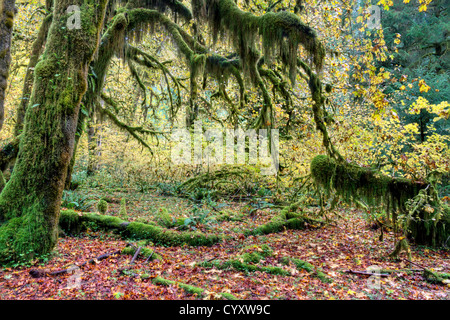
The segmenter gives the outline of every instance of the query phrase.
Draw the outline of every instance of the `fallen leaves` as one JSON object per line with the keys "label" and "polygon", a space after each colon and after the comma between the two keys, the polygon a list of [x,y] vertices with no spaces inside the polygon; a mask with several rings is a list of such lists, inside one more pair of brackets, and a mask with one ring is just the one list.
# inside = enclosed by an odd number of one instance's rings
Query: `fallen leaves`
{"label": "fallen leaves", "polygon": [[[112,300],[155,299],[199,299],[194,295],[190,294],[176,286],[159,286],[152,284],[152,278],[159,276],[178,282],[189,283],[205,290],[204,299],[218,299],[218,293],[229,293],[241,299],[328,299],[446,299],[449,283],[439,285],[427,283],[419,273],[400,272],[391,274],[388,281],[380,281],[381,288],[373,291],[368,288],[367,276],[347,274],[345,270],[365,272],[369,266],[378,265],[385,269],[394,270],[412,268],[408,263],[392,261],[385,258],[392,248],[392,240],[387,235],[384,242],[377,241],[377,233],[369,228],[356,211],[341,212],[347,221],[338,221],[338,225],[315,230],[294,231],[290,230],[261,237],[245,237],[237,231],[253,221],[238,221],[226,222],[207,232],[220,232],[224,228],[232,238],[208,248],[176,247],[156,247],[149,244],[149,249],[156,250],[164,259],[160,261],[151,261],[146,263],[144,258],[138,257],[133,265],[129,265],[131,256],[119,255],[100,260],[96,258],[103,254],[124,248],[128,242],[109,234],[91,231],[83,237],[60,239],[54,255],[44,264],[0,269],[0,299],[108,299]],[[224,260],[241,255],[246,247],[257,249],[265,243],[273,250],[273,256],[259,262],[261,266],[279,266],[290,273],[286,276],[274,275],[258,271],[249,273],[230,269],[220,270],[213,268],[209,269],[196,266],[199,262],[212,259]],[[450,268],[449,252],[427,249],[421,255],[415,254],[415,263],[447,273]],[[80,268],[81,273],[79,285],[68,289],[71,274],[35,279],[28,274],[31,269],[45,269],[51,272],[64,269],[74,265],[80,266],[89,259],[93,262]],[[289,257],[304,260],[322,269],[325,274],[333,279],[333,283],[324,283],[305,270],[299,270],[292,265],[278,265],[279,259]],[[124,274],[119,271],[125,267],[128,271]],[[261,217],[260,223],[271,217]],[[447,261],[436,266],[436,261]]]}

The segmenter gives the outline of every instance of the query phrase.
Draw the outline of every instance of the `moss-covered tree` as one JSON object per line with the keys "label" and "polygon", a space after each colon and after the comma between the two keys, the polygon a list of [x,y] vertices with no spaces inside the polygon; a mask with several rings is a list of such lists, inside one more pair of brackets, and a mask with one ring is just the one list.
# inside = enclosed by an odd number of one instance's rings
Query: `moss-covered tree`
{"label": "moss-covered tree", "polygon": [[[53,7],[53,16],[44,52],[35,68],[33,89],[26,113],[24,127],[20,143],[20,150],[13,174],[0,196],[0,261],[15,260],[29,260],[39,255],[49,253],[54,247],[57,241],[58,220],[62,194],[68,166],[73,153],[74,141],[81,101],[87,89],[88,68],[97,50],[107,4],[107,0],[98,1],[82,0],[55,0]],[[80,27],[68,28],[68,19],[73,17],[68,8],[75,5],[80,9]]]}
{"label": "moss-covered tree", "polygon": [[15,0],[0,0],[0,130],[2,129],[4,121],[4,106],[6,90],[7,86],[7,82],[11,60],[11,42],[15,11]]}

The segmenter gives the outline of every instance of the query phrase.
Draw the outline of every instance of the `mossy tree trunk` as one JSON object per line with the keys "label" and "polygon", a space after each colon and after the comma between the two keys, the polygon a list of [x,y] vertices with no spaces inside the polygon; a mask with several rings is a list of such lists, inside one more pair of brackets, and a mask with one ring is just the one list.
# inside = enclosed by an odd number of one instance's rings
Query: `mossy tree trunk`
{"label": "mossy tree trunk", "polygon": [[7,83],[7,79],[9,74],[9,70],[11,61],[11,55],[10,51],[13,26],[13,22],[15,13],[15,0],[0,0],[0,130],[2,129],[4,121],[4,102],[6,93]]}
{"label": "mossy tree trunk", "polygon": [[[44,49],[46,39],[48,32],[52,19],[52,15],[50,13],[43,21],[39,30],[38,35],[36,39],[33,44],[28,65],[27,70],[24,81],[22,92],[22,98],[20,103],[17,109],[16,122],[15,126],[14,131],[15,136],[22,134],[25,118],[26,109],[28,105],[32,91],[34,76],[34,70]],[[48,7],[45,9],[50,10],[50,8]]]}
{"label": "mossy tree trunk", "polygon": [[[76,128],[82,99],[87,89],[88,67],[98,47],[100,32],[104,22],[107,0],[96,1],[90,0],[55,0],[53,8],[53,17],[44,52],[36,66],[34,73],[35,79],[29,105],[26,112],[23,132],[21,136],[20,149],[13,174],[0,196],[0,221],[4,221],[0,228],[0,264],[10,261],[27,261],[37,256],[51,252],[57,242],[60,205],[69,163],[73,153]],[[74,5],[81,10],[78,16],[80,24],[74,28],[69,28],[69,19],[73,19],[77,12],[71,13],[67,10]]]}

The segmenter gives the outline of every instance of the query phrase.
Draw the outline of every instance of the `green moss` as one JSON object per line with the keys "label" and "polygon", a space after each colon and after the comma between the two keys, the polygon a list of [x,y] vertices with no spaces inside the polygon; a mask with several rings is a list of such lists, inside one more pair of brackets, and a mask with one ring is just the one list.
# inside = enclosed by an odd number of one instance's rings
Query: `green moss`
{"label": "green moss", "polygon": [[287,257],[283,257],[281,260],[282,264],[289,265],[292,261],[298,270],[304,270],[312,274],[321,280],[322,282],[329,283],[333,282],[333,280],[324,274],[322,270],[319,268],[314,267],[313,265],[305,261],[299,259]]}
{"label": "green moss", "polygon": [[274,233],[281,232],[287,229],[298,230],[304,230],[307,226],[314,227],[318,227],[322,225],[323,221],[317,219],[313,219],[293,212],[297,207],[297,204],[293,204],[285,207],[267,223],[256,228],[252,230],[246,230],[244,233],[247,235],[254,235],[269,234]]}
{"label": "green moss", "polygon": [[53,77],[56,74],[57,70],[57,61],[54,60],[56,59],[41,58],[41,59],[36,65],[35,70],[34,72],[36,77],[47,78]]}
{"label": "green moss", "polygon": [[262,39],[265,57],[268,61],[275,53],[289,69],[291,80],[295,82],[297,50],[300,43],[311,56],[314,63],[319,71],[322,67],[325,56],[325,48],[317,37],[315,31],[303,23],[297,15],[286,12],[269,12],[260,16],[241,10],[233,0],[194,0],[192,2],[194,17],[207,22],[211,30],[212,36],[215,41],[226,33],[237,50],[242,61],[245,72],[251,76],[255,83],[258,75],[253,70],[259,58],[254,54],[258,51],[256,44]]}
{"label": "green moss", "polygon": [[[182,232],[161,227],[145,223],[137,222],[128,222],[123,220],[118,217],[102,215],[94,213],[83,213],[79,217],[77,213],[69,210],[61,212],[61,227],[70,233],[83,230],[89,226],[93,226],[107,230],[115,230],[119,232],[124,236],[132,239],[143,240],[149,240],[157,244],[169,246],[176,246],[186,244],[192,246],[211,246],[220,241],[222,239],[215,235],[209,235],[199,232]],[[81,227],[75,225],[81,223]]]}
{"label": "green moss", "polygon": [[157,213],[156,215],[156,219],[157,223],[164,227],[169,228],[173,228],[175,225],[175,219],[171,216],[166,208],[160,208]]}
{"label": "green moss", "polygon": [[83,216],[82,220],[85,221],[94,222],[98,227],[106,229],[120,229],[125,221],[124,221],[118,217],[102,215],[94,213],[84,213]]}
{"label": "green moss", "polygon": [[[141,256],[145,259],[146,259],[151,256],[150,261],[159,260],[163,260],[163,258],[153,250],[150,249],[142,246],[139,256]],[[135,253],[137,249],[136,247],[127,247],[122,250],[122,254],[134,256]]]}
{"label": "green moss", "polygon": [[119,212],[119,217],[122,218],[126,218],[127,216],[126,200],[127,199],[123,198],[121,200]]}
{"label": "green moss", "polygon": [[216,268],[221,270],[232,269],[239,271],[248,272],[254,272],[258,271],[276,275],[289,276],[290,274],[289,272],[278,267],[264,267],[246,263],[237,259],[232,259],[234,260],[220,261],[218,260],[210,262],[203,262],[198,264],[199,267],[212,268]]}
{"label": "green moss", "polygon": [[[183,283],[166,279],[163,278],[158,276],[159,277],[155,277],[152,281],[153,284],[160,285],[168,286],[172,285],[173,286],[177,286],[187,292],[191,294],[197,295],[199,297],[203,297],[205,293],[205,290],[201,288]],[[219,295],[228,300],[238,300],[236,297],[229,293],[219,293]]]}
{"label": "green moss", "polygon": [[220,238],[214,235],[206,235],[200,232],[180,232],[173,230],[163,228],[156,226],[148,225],[136,222],[131,222],[126,229],[126,235],[135,239],[148,239],[158,244],[176,246],[185,244],[193,246],[210,246],[218,242]]}
{"label": "green moss", "polygon": [[311,163],[311,174],[316,183],[324,188],[328,194],[333,190],[345,201],[350,203],[356,200],[364,200],[368,206],[378,206],[384,204],[387,212],[395,212],[397,209],[404,210],[406,201],[416,195],[420,189],[427,187],[425,183],[411,181],[407,179],[388,177],[371,168],[364,168],[352,164],[336,162],[335,160],[323,155],[314,158]]}
{"label": "green moss", "polygon": [[157,277],[152,280],[153,285],[154,284],[158,284],[167,286],[171,285],[175,285],[181,288],[187,292],[191,294],[195,294],[199,296],[200,297],[204,294],[204,289],[190,285],[179,282],[174,281],[165,279],[160,277]]}
{"label": "green moss", "polygon": [[108,204],[104,199],[100,199],[97,204],[97,209],[99,213],[104,214],[107,212],[108,208]]}
{"label": "green moss", "polygon": [[59,104],[64,108],[75,108],[76,102],[74,99],[75,96],[73,92],[73,88],[67,86],[61,94],[59,100]]}
{"label": "green moss", "polygon": [[58,235],[58,227],[54,228],[49,222],[44,219],[39,207],[30,207],[23,216],[10,219],[0,226],[0,265],[4,265],[10,262],[26,262],[45,254],[49,253],[56,243]]}
{"label": "green moss", "polygon": [[[413,239],[417,243],[435,246],[443,244],[450,235],[450,210],[440,201],[433,183],[428,181],[422,182],[399,178],[393,178],[382,174],[374,169],[361,167],[353,164],[340,162],[323,155],[314,158],[311,163],[311,175],[317,184],[325,189],[328,196],[334,191],[341,199],[349,203],[359,203],[363,202],[369,207],[383,206],[389,220],[395,226],[400,225],[404,230],[407,237]],[[406,250],[404,243],[400,243],[393,252],[398,254],[401,250]]]}
{"label": "green moss", "polygon": [[85,227],[81,220],[80,214],[76,212],[71,210],[64,210],[66,211],[61,211],[59,219],[59,224],[63,231],[67,234],[77,235],[84,231]]}
{"label": "green moss", "polygon": [[14,22],[14,12],[12,11],[5,11],[5,18],[6,16],[5,22],[5,26],[10,29],[13,28]]}

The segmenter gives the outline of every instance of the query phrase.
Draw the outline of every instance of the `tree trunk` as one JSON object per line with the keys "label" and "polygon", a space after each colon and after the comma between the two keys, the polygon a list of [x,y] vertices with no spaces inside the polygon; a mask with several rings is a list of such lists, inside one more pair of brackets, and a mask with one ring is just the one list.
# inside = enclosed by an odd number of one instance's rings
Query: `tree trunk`
{"label": "tree trunk", "polygon": [[[25,77],[24,82],[22,93],[22,98],[19,106],[17,110],[15,130],[14,132],[15,136],[20,135],[23,130],[26,109],[29,104],[29,102],[32,90],[34,77],[34,69],[44,48],[45,43],[52,17],[53,16],[49,15],[44,20],[41,26],[36,40],[34,41]],[[47,8],[48,10],[51,8]]]}
{"label": "tree trunk", "polygon": [[96,126],[94,122],[94,119],[91,117],[88,121],[87,127],[88,139],[88,160],[87,175],[89,176],[93,175],[96,171],[97,167],[96,163],[97,164],[95,152],[97,144],[96,135]]}
{"label": "tree trunk", "polygon": [[78,122],[77,127],[75,138],[73,154],[70,161],[69,165],[65,182],[65,190],[72,190],[72,176],[76,160],[76,154],[78,147],[78,145],[83,133],[84,127],[85,116],[81,113],[80,113],[78,118]]}
{"label": "tree trunk", "polygon": [[9,71],[11,60],[11,56],[10,51],[14,17],[15,13],[15,0],[0,0],[0,130],[2,129],[4,121],[4,102],[6,94],[7,84],[7,80],[9,75]]}
{"label": "tree trunk", "polygon": [[[73,153],[76,128],[82,98],[87,88],[88,67],[98,47],[100,31],[103,25],[107,0],[96,1],[90,0],[55,0],[53,8],[53,17],[44,52],[34,71],[35,78],[29,106],[26,111],[24,128],[21,138],[19,152],[14,171],[9,181],[0,195],[0,221],[6,221],[0,227],[0,264],[10,261],[26,261],[51,252],[57,242],[60,205],[69,163]],[[76,11],[68,11],[70,7]]]}

